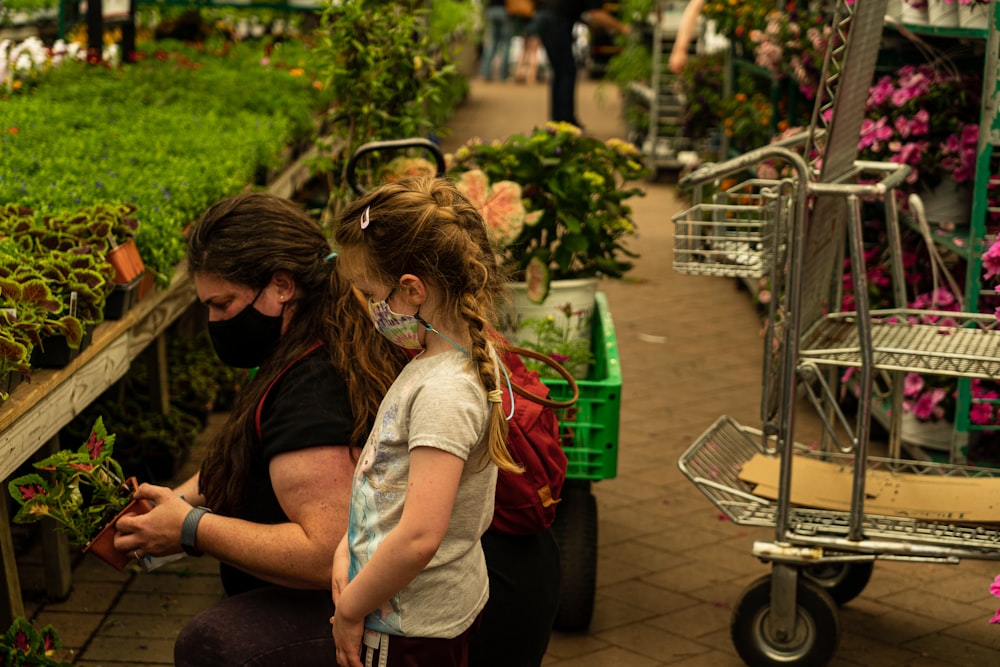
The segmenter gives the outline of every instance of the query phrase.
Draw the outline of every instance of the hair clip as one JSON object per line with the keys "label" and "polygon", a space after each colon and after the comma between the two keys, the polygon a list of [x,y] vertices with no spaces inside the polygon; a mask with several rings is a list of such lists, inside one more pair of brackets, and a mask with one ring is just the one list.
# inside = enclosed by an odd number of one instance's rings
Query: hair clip
{"label": "hair clip", "polygon": [[367,207],[361,215],[360,226],[362,230],[366,229],[370,223],[370,207]]}
{"label": "hair clip", "polygon": [[338,252],[331,252],[325,257],[325,261],[328,262],[332,261],[338,256]]}

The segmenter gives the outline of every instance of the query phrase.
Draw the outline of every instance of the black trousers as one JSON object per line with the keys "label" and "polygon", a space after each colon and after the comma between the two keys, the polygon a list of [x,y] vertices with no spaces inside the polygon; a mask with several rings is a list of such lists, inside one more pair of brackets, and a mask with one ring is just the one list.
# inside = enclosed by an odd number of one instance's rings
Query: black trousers
{"label": "black trousers", "polygon": [[580,127],[575,111],[575,103],[577,68],[573,52],[573,28],[575,21],[546,9],[539,9],[536,15],[540,40],[544,46],[551,69],[550,98],[550,120],[570,123]]}
{"label": "black trousers", "polygon": [[551,529],[537,535],[523,536],[506,535],[490,530],[482,538],[490,580],[490,596],[484,611],[480,628],[473,637],[470,653],[470,667],[539,667],[545,654],[557,610],[560,588],[560,568],[558,547]]}
{"label": "black trousers", "polygon": [[[329,667],[336,664],[336,655],[329,618],[335,613],[330,590],[309,591],[267,586],[230,597],[196,615],[181,631],[175,643],[174,655],[175,667]],[[559,557],[557,545],[551,531],[529,536],[513,536],[487,531],[482,540],[490,578],[490,597],[470,649],[470,667],[539,667],[546,650],[559,598]]]}
{"label": "black trousers", "polygon": [[230,597],[196,615],[181,631],[175,643],[174,652],[175,667],[329,667],[336,664],[336,654],[329,617],[333,615],[334,607],[330,590],[297,590],[274,586],[267,586]]}

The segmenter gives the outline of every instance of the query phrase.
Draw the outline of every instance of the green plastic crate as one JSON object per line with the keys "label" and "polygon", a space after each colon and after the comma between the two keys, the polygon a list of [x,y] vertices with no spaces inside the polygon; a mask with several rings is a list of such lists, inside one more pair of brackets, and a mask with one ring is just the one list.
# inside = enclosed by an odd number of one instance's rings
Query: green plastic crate
{"label": "green plastic crate", "polygon": [[[558,411],[562,443],[568,459],[567,478],[572,479],[597,480],[616,477],[622,379],[617,342],[613,323],[605,294],[598,291],[596,295],[595,316],[592,321],[592,348],[594,363],[586,379],[578,381],[580,397],[573,407]],[[549,387],[551,398],[563,401],[570,397],[569,385],[563,380],[543,379],[544,384]]]}

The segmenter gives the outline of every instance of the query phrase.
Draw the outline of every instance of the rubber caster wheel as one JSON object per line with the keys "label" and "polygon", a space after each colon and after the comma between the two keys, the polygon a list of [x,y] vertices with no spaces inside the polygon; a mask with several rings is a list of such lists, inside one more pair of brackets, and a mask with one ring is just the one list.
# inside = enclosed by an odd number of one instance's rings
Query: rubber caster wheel
{"label": "rubber caster wheel", "polygon": [[580,631],[588,628],[593,614],[596,580],[597,544],[597,509],[596,498],[592,495],[590,482],[585,480],[566,480],[552,529],[560,551],[561,583],[557,612],[553,625],[555,629],[565,631]]}
{"label": "rubber caster wheel", "polygon": [[802,568],[801,574],[827,592],[837,605],[843,605],[860,595],[871,578],[874,566],[874,561],[829,563]]}
{"label": "rubber caster wheel", "polygon": [[831,598],[821,587],[799,576],[796,592],[796,623],[792,636],[783,638],[776,636],[768,623],[771,607],[771,575],[765,575],[754,582],[744,590],[734,607],[731,628],[732,641],[739,655],[749,667],[772,667],[797,665],[801,667],[821,667],[827,664],[836,651],[840,633],[837,606]]}

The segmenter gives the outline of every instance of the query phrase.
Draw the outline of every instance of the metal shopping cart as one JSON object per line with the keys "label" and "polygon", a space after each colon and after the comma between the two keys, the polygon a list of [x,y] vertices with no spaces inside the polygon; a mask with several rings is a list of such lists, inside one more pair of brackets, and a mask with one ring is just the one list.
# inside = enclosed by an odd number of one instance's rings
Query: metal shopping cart
{"label": "metal shopping cart", "polygon": [[[748,585],[734,606],[730,633],[739,655],[750,665],[823,665],[834,655],[840,637],[837,607],[863,592],[876,560],[955,563],[962,559],[1000,559],[1000,533],[993,522],[966,508],[925,506],[912,501],[911,489],[1000,489],[1000,471],[955,464],[938,464],[901,458],[898,437],[903,374],[913,372],[1000,380],[1000,335],[994,315],[924,311],[905,308],[896,191],[908,173],[907,166],[856,161],[856,145],[868,87],[831,87],[814,118],[831,121],[783,144],[761,148],[722,163],[704,166],[680,181],[692,189],[695,205],[675,216],[674,268],[683,273],[769,280],[773,297],[767,314],[760,428],[749,427],[724,414],[685,451],[678,462],[683,473],[736,524],[774,528],[774,539],[754,542],[752,555],[772,565],[771,573]],[[867,294],[861,204],[874,199],[884,204],[895,287],[895,309],[871,310],[862,298],[853,312],[836,312],[843,256],[849,256],[856,293]],[[828,81],[871,81],[886,3],[864,0],[838,6],[835,23],[842,39],[828,57]],[[869,455],[872,394],[876,378],[888,378],[894,404],[887,457]],[[800,389],[821,417],[824,438],[818,449],[795,444],[795,416]],[[852,420],[841,410],[832,385],[844,369],[853,369],[858,385],[858,409]],[[750,179],[724,188],[722,182],[767,162],[784,176],[773,180]],[[820,168],[805,159],[815,151],[823,157]]]}

